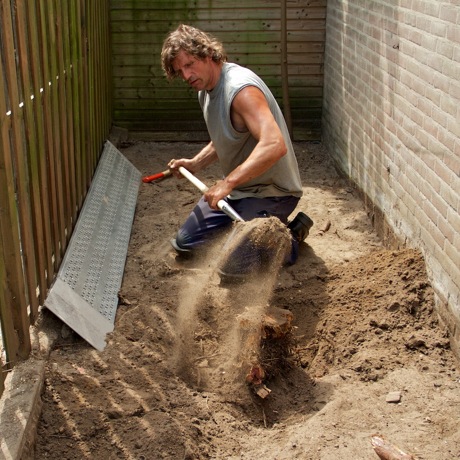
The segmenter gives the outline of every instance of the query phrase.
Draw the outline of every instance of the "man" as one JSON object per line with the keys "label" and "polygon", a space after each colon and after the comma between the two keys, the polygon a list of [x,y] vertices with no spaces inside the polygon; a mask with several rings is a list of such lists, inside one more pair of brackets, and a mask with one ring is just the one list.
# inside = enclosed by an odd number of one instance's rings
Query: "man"
{"label": "man", "polygon": [[[211,141],[191,159],[172,159],[168,165],[175,176],[180,177],[179,167],[183,166],[191,172],[196,173],[214,162],[219,161],[224,177],[209,188],[171,242],[178,253],[189,253],[204,242],[217,231],[230,226],[232,222],[228,216],[217,208],[218,200],[225,199],[245,221],[264,216],[277,216],[285,225],[303,193],[297,162],[284,118],[275,98],[262,80],[250,70],[229,62],[222,45],[216,38],[196,28],[186,25],[181,25],[169,34],[164,43],[161,56],[163,69],[168,79],[181,78],[198,92],[198,96]],[[296,256],[296,244],[305,237],[313,222],[302,213],[307,220],[307,227],[303,227],[297,218],[290,225],[296,233],[290,262],[294,263]]]}

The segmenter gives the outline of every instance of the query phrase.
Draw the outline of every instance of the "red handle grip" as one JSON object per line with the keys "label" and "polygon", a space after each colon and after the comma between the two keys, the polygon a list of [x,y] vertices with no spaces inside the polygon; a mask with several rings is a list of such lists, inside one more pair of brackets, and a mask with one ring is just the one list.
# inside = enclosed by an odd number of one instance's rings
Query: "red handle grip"
{"label": "red handle grip", "polygon": [[169,169],[162,172],[152,175],[143,177],[142,180],[145,183],[149,183],[153,181],[165,178],[171,175],[171,171]]}

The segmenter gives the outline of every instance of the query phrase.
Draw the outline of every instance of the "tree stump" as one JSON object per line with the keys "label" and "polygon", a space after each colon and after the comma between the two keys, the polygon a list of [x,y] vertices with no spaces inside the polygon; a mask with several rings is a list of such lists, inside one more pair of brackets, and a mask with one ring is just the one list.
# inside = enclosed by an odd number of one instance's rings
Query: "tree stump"
{"label": "tree stump", "polygon": [[265,384],[266,380],[275,375],[285,366],[285,360],[291,355],[292,343],[292,328],[293,314],[289,310],[276,307],[269,307],[265,313],[257,318],[253,317],[249,314],[240,315],[239,320],[242,348],[241,358],[243,367],[246,371],[245,381],[262,400],[272,392]]}

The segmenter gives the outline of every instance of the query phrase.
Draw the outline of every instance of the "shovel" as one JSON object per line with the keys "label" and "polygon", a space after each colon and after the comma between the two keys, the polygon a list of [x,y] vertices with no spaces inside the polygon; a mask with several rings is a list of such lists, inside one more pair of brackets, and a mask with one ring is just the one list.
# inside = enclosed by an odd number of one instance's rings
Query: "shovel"
{"label": "shovel", "polygon": [[[181,165],[178,169],[181,174],[200,190],[203,194],[207,192],[209,188],[195,176],[189,171]],[[243,218],[224,200],[220,199],[217,204],[218,208],[230,217],[234,221],[244,222]],[[149,176],[144,177],[142,180],[144,183],[148,183],[165,178],[171,175],[171,170],[165,170],[165,171]]]}

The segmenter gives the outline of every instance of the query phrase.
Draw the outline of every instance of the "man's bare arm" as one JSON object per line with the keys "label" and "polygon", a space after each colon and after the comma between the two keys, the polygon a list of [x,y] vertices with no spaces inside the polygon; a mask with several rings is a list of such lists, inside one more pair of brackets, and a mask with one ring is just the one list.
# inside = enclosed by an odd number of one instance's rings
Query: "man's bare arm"
{"label": "man's bare arm", "polygon": [[195,173],[205,168],[216,161],[218,159],[216,151],[212,142],[210,142],[198,153],[191,159],[182,158],[177,160],[172,158],[168,164],[168,166],[176,177],[182,177],[178,169],[181,165],[182,166],[190,171],[190,172]]}
{"label": "man's bare arm", "polygon": [[246,87],[237,94],[232,105],[232,121],[234,128],[241,132],[249,131],[258,142],[247,160],[236,168],[223,180],[218,182],[205,194],[205,198],[211,207],[215,209],[217,202],[229,194],[236,187],[264,173],[286,154],[287,148],[280,130],[270,110],[265,97],[257,87]]}

